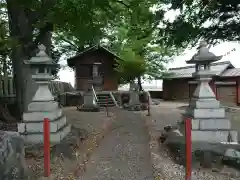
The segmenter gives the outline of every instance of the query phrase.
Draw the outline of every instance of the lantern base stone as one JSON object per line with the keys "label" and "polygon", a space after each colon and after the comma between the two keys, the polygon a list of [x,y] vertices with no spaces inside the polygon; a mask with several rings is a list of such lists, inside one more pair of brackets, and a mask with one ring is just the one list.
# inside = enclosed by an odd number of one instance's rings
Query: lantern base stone
{"label": "lantern base stone", "polygon": [[[44,123],[44,121],[40,121],[38,122],[27,122],[19,123],[18,126],[18,132],[21,133],[43,133],[44,131],[43,127]],[[53,121],[49,121],[50,125],[50,132],[52,133],[56,132],[62,128],[67,123],[66,121],[66,117],[64,116],[62,116]]]}
{"label": "lantern base stone", "polygon": [[[64,139],[71,130],[71,125],[67,124],[66,123],[63,127],[56,132],[51,132],[50,135],[50,142],[51,144],[55,144],[60,143],[60,141]],[[20,133],[24,140],[27,145],[29,143],[34,144],[43,144],[44,140],[44,134],[42,133],[32,133],[28,132],[26,133]]]}
{"label": "lantern base stone", "polygon": [[79,111],[88,112],[96,112],[100,111],[100,108],[96,101],[95,97],[94,96],[93,92],[86,92],[88,93],[84,93],[84,101],[83,105],[77,108]]}

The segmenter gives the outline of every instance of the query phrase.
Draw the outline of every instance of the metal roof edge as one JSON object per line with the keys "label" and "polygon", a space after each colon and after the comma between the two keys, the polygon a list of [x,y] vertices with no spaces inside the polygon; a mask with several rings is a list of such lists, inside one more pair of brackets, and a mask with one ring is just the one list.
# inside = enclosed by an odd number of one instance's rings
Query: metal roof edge
{"label": "metal roof edge", "polygon": [[[186,66],[173,68],[169,68],[169,70],[180,70],[184,69],[193,68],[196,66],[192,65],[190,66]],[[211,65],[215,65],[228,64],[234,67],[231,63],[230,61],[223,61],[221,62],[216,62],[211,64]]]}
{"label": "metal roof edge", "polygon": [[[193,64],[192,66],[188,66],[175,68],[170,68],[168,71],[174,75],[170,76],[172,75],[162,78],[165,79],[179,79],[192,78],[192,75],[186,74],[182,76],[178,76],[180,75],[176,72],[170,72],[172,71],[170,70],[175,71],[193,68],[195,67]],[[210,64],[213,66],[220,65],[224,65],[224,68],[215,75],[216,76],[220,76],[226,72],[226,70],[230,69],[234,69],[235,68],[230,61],[221,61],[223,62],[218,62]]]}
{"label": "metal roof edge", "polygon": [[119,56],[109,50],[105,47],[99,44],[92,46],[88,48],[87,48],[81,52],[72,57],[68,58],[68,60],[71,60],[81,56],[85,53],[86,53],[93,50],[103,49],[104,50],[116,57],[120,59],[121,59]]}

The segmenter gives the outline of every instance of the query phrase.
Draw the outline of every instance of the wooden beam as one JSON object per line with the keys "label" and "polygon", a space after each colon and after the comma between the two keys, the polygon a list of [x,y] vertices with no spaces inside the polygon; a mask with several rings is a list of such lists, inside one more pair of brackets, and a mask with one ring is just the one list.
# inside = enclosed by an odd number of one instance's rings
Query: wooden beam
{"label": "wooden beam", "polygon": [[197,81],[188,81],[188,84],[197,84],[199,82]]}
{"label": "wooden beam", "polygon": [[236,81],[227,82],[223,82],[219,81],[214,83],[217,85],[236,85]]}

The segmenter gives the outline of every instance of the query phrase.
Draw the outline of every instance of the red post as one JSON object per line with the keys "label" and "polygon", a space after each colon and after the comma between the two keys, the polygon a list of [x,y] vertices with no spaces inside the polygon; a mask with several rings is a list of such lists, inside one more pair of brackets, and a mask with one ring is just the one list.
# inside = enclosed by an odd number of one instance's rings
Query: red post
{"label": "red post", "polygon": [[44,120],[44,175],[45,177],[49,177],[50,175],[50,124],[48,119],[46,117]]}
{"label": "red post", "polygon": [[189,118],[185,120],[185,132],[186,148],[185,146],[186,150],[186,173],[185,180],[191,180],[192,168],[192,144],[191,129],[192,131],[191,119]]}
{"label": "red post", "polygon": [[148,112],[147,116],[148,116],[152,115],[150,113],[150,96],[149,94],[147,100],[148,106],[148,110],[147,108]]}

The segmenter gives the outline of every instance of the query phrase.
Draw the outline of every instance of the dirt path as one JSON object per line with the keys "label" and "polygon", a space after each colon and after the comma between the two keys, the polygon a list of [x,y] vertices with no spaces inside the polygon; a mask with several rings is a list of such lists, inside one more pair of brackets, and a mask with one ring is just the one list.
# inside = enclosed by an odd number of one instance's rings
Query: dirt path
{"label": "dirt path", "polygon": [[149,140],[144,118],[139,114],[122,110],[118,110],[115,114],[116,114],[116,120],[114,123],[112,131],[104,138],[97,150],[90,159],[89,163],[87,167],[86,172],[82,177],[79,177],[79,180],[153,180],[153,172],[151,166],[149,147],[148,140]]}

